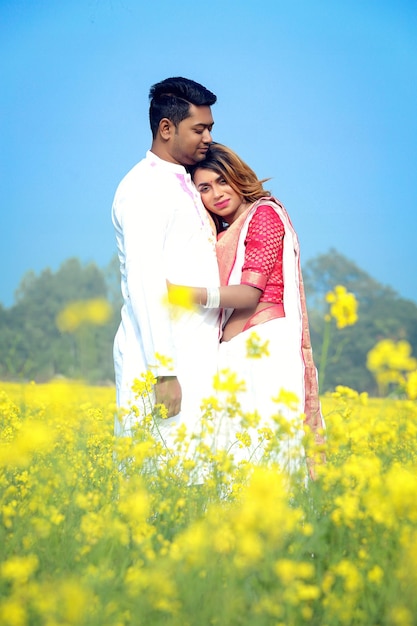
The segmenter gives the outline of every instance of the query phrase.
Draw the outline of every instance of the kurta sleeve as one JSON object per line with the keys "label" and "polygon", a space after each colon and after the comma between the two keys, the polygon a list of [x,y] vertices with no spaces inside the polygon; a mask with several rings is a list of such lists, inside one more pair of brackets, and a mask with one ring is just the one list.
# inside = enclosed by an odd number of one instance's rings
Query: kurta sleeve
{"label": "kurta sleeve", "polygon": [[[137,331],[142,343],[148,366],[152,366],[153,373],[158,376],[175,374],[176,358],[172,333],[172,326],[168,306],[163,306],[167,299],[166,272],[164,265],[164,242],[172,214],[172,208],[161,204],[156,193],[151,194],[135,188],[132,185],[118,193],[113,209],[113,220],[123,239],[122,245],[125,257],[124,270],[126,279],[127,291],[124,295],[137,326]],[[172,360],[172,367],[159,365],[154,357],[157,353]]]}
{"label": "kurta sleeve", "polygon": [[249,225],[245,241],[245,254],[244,263],[242,269],[241,284],[245,284],[264,290],[269,277],[275,266],[280,255],[282,256],[283,241],[285,232],[283,224],[280,218],[272,207],[264,205],[260,205],[257,209],[252,218]]}

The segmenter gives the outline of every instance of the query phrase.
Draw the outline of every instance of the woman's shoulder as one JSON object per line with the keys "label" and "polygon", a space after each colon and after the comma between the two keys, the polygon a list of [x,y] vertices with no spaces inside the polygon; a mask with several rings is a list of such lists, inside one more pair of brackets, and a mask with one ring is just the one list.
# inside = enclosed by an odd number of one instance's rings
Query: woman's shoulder
{"label": "woman's shoulder", "polygon": [[267,220],[274,223],[278,223],[282,221],[280,215],[280,205],[268,198],[263,198],[254,203],[251,219],[252,221],[254,218]]}
{"label": "woman's shoulder", "polygon": [[265,196],[260,198],[255,202],[253,206],[256,210],[259,208],[267,207],[274,210],[278,210],[282,208],[283,206],[281,202],[273,196]]}

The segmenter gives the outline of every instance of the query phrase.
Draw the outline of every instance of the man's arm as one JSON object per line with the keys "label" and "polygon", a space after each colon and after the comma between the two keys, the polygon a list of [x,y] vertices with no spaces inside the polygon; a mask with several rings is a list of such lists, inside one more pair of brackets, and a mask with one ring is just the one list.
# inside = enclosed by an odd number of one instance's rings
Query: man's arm
{"label": "man's arm", "polygon": [[[114,212],[123,234],[126,278],[129,298],[134,319],[141,337],[147,365],[159,380],[155,388],[157,402],[161,402],[162,395],[170,416],[177,414],[181,403],[181,388],[175,377],[176,357],[172,334],[171,321],[168,308],[164,303],[167,299],[166,276],[164,264],[164,243],[169,222],[169,215],[165,207],[138,189],[131,188],[119,194],[116,200]],[[169,365],[156,362],[156,352],[170,361]]]}

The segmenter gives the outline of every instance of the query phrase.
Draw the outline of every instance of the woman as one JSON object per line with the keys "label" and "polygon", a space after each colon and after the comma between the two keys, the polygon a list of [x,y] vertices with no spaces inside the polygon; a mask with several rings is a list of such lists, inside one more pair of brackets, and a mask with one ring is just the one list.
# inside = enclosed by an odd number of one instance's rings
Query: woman
{"label": "woman", "polygon": [[[243,411],[249,414],[256,411],[261,417],[260,425],[249,430],[251,444],[245,448],[234,446],[236,458],[260,458],[266,444],[258,434],[259,426],[273,426],[280,421],[271,418],[277,414],[299,426],[295,432],[285,426],[282,430],[279,461],[290,470],[299,467],[303,419],[312,431],[317,442],[322,442],[323,423],[319,403],[316,372],[312,355],[305,298],[300,265],[298,240],[284,206],[266,191],[251,168],[231,150],[223,145],[214,143],[210,147],[206,159],[194,168],[192,176],[204,204],[215,222],[218,232],[217,253],[222,287],[218,288],[202,287],[193,289],[193,297],[196,303],[208,308],[222,307],[224,311],[223,329],[219,357],[219,370],[228,368],[245,381],[246,391],[239,396]],[[239,429],[228,424],[221,429],[225,445],[232,444]],[[253,346],[267,345],[268,355],[258,358],[248,357],[248,344]]]}

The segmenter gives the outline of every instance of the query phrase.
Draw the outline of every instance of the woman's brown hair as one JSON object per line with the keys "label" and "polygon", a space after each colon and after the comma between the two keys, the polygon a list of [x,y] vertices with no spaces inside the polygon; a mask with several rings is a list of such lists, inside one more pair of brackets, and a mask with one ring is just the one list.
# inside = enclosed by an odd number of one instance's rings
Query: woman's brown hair
{"label": "woman's brown hair", "polygon": [[191,173],[193,177],[195,172],[201,168],[210,170],[222,176],[227,183],[248,203],[252,203],[263,197],[272,195],[268,191],[264,190],[263,184],[267,179],[259,180],[255,172],[233,151],[229,148],[219,143],[214,142],[210,146],[205,159],[193,167]]}

